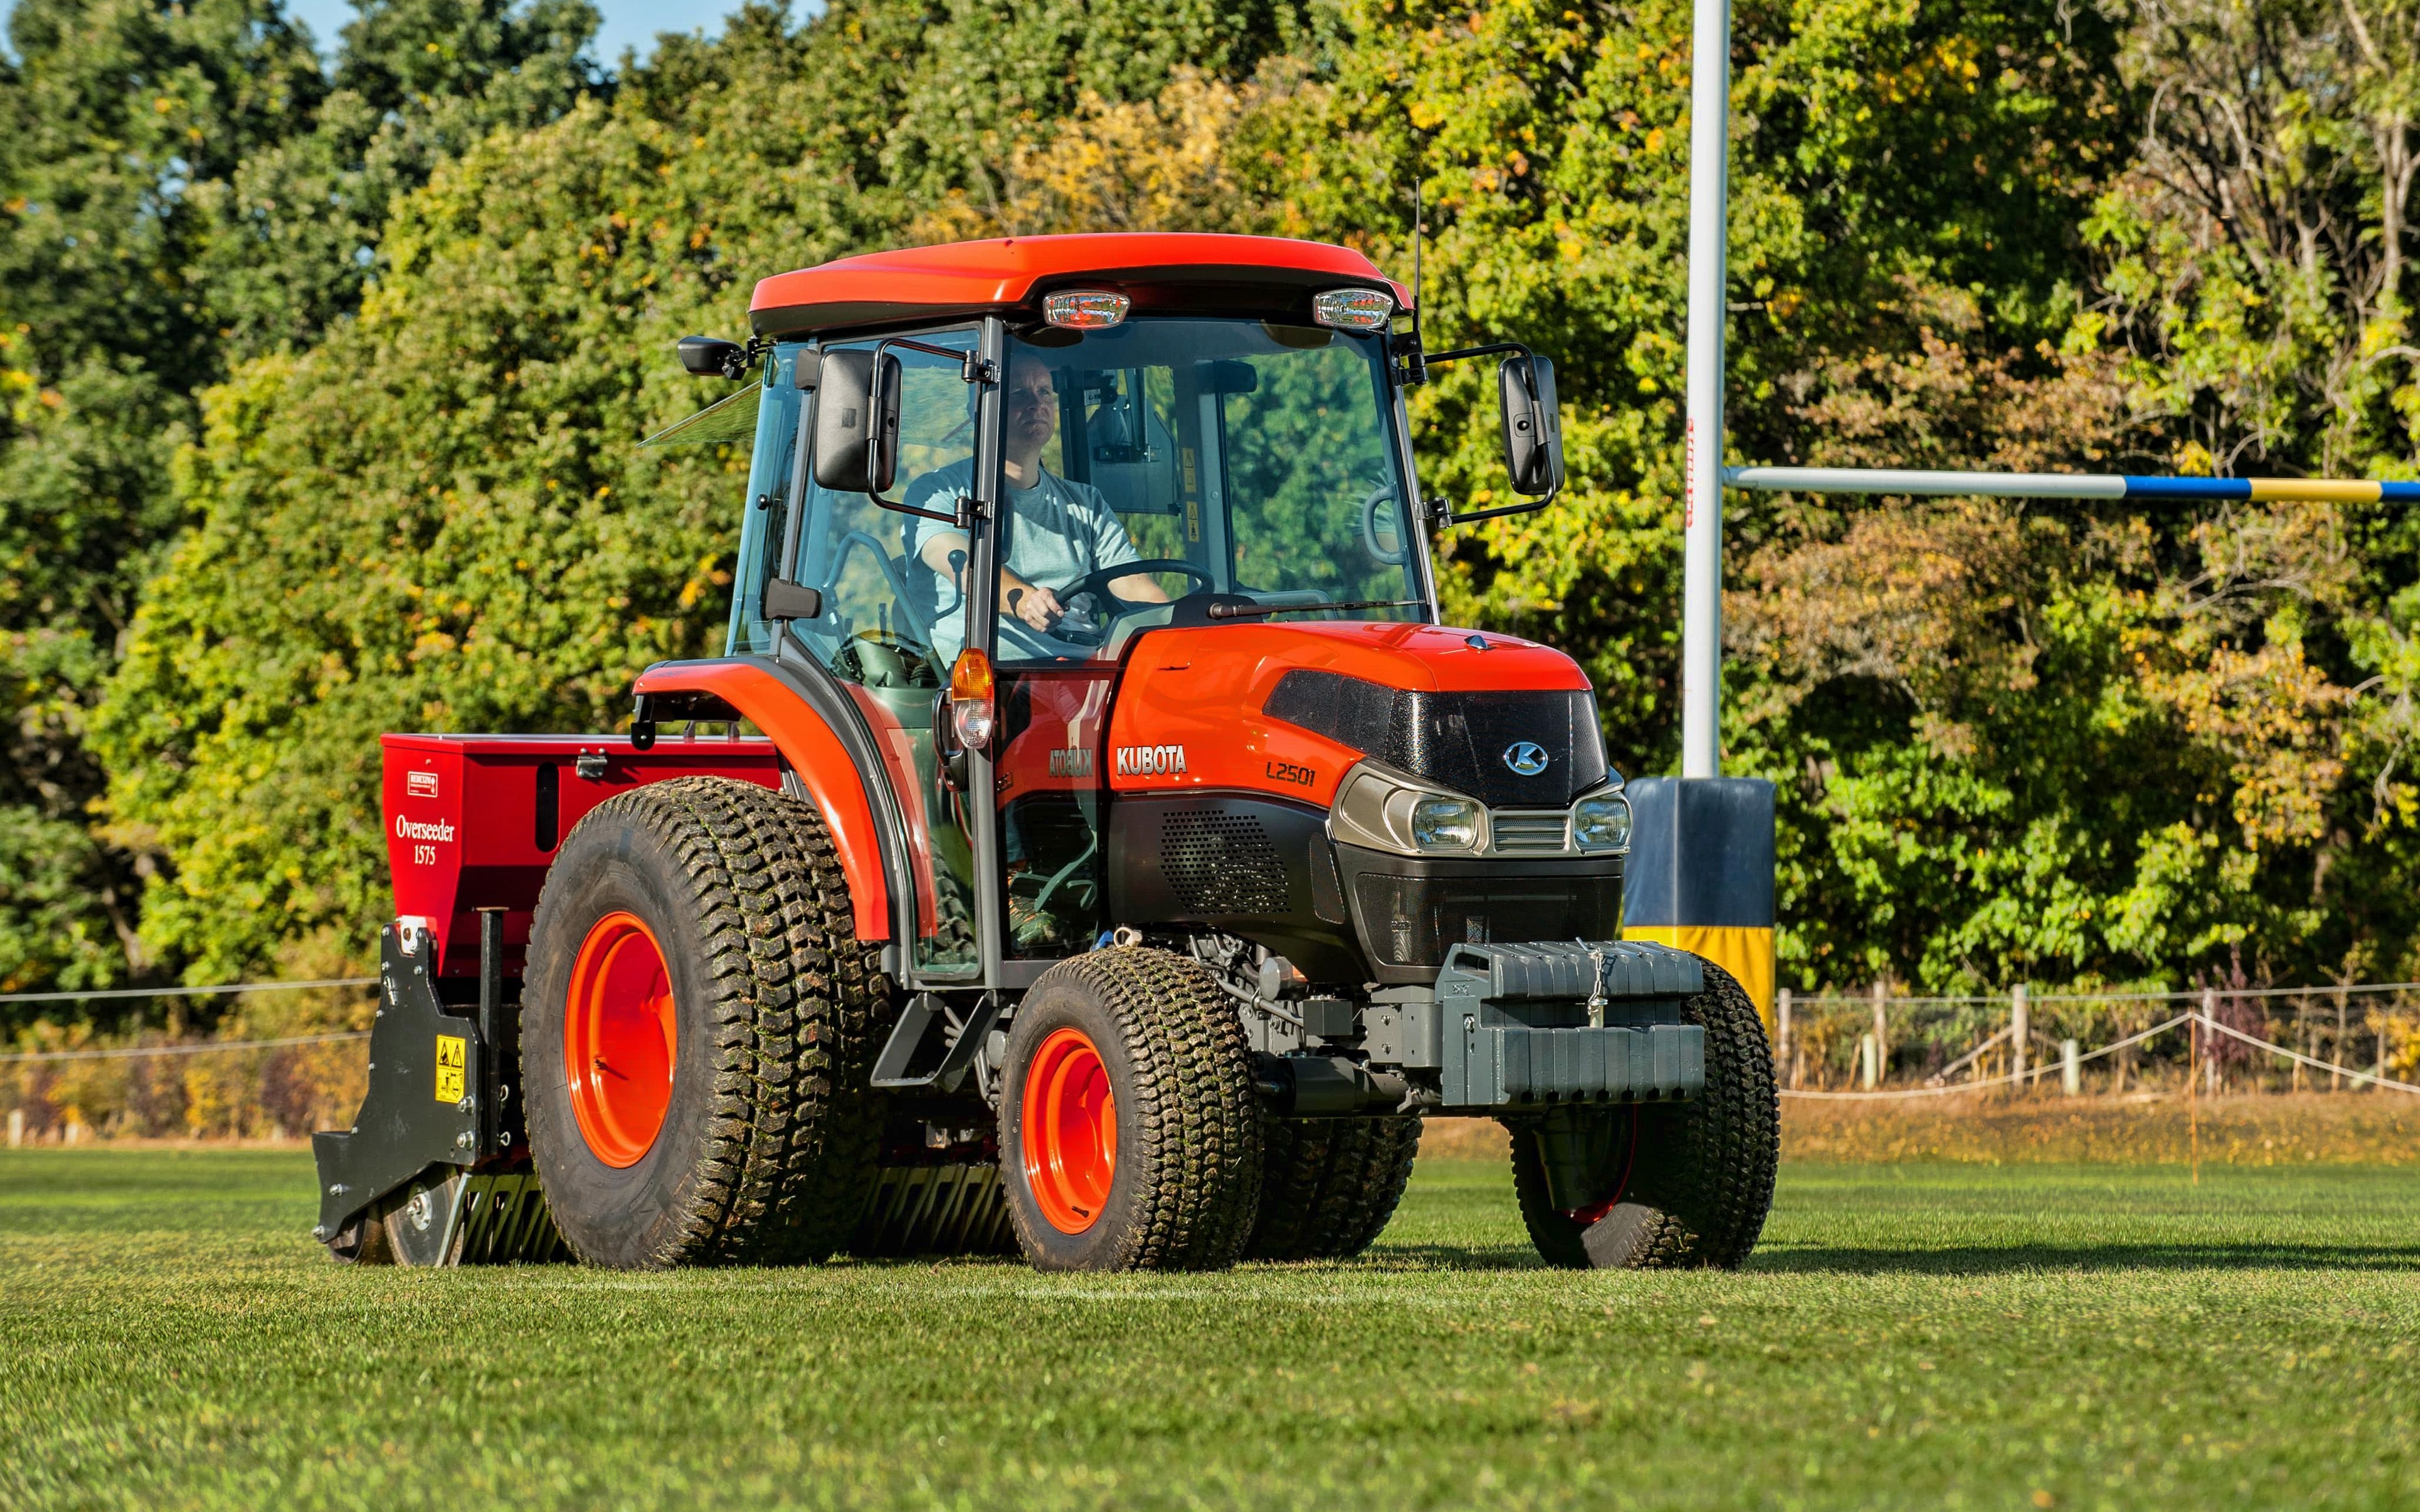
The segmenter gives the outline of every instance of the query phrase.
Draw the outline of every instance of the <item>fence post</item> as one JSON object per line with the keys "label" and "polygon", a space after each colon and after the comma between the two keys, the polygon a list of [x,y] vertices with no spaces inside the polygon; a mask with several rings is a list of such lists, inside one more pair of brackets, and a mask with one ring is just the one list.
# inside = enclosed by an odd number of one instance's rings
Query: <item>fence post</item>
{"label": "fence post", "polygon": [[1797,1084],[1794,1068],[1792,1060],[1793,992],[1788,986],[1782,986],[1776,992],[1776,1069],[1778,1075],[1788,1078],[1788,1085],[1793,1088]]}
{"label": "fence post", "polygon": [[[2343,1064],[2345,1059],[2345,1046],[2348,1036],[2348,1006],[2347,995],[2340,984],[2336,995],[2336,1030],[2329,1057],[2332,1066]],[[2330,1072],[2330,1091],[2339,1090],[2341,1086],[2341,1072],[2332,1069]]]}
{"label": "fence post", "polygon": [[2073,1097],[2080,1094],[2080,1048],[2078,1040],[2070,1038],[2060,1041],[2062,1091],[2065,1096]]}
{"label": "fence post", "polygon": [[2208,1028],[2215,1024],[2216,989],[2205,987],[2200,1007],[2203,1021],[2195,1026],[2197,1033],[2193,1064],[2188,1069],[2192,1076],[2200,1078],[2203,1088],[2211,1096],[2216,1094],[2214,1044]]}
{"label": "fence post", "polygon": [[1868,1032],[1860,1035],[1859,1051],[1861,1084],[1864,1089],[1872,1090],[1877,1088],[1879,1079],[1879,1046],[1873,1035]]}
{"label": "fence post", "polygon": [[8,1144],[9,1149],[16,1149],[22,1146],[24,1129],[24,1114],[22,1108],[10,1109],[8,1119]]}
{"label": "fence post", "polygon": [[1889,1041],[1886,1021],[1887,982],[1879,979],[1872,986],[1873,1038],[1877,1082],[1886,1072]]}
{"label": "fence post", "polygon": [[2024,1090],[2030,1026],[2026,987],[2020,983],[2011,989],[2010,1020],[2010,1037],[2012,1086],[2019,1093]]}
{"label": "fence post", "polygon": [[2198,1084],[2204,1025],[2214,1008],[2215,991],[2206,987],[2201,998],[2201,1012],[2188,1021],[2189,1050],[2186,1084],[2188,1098],[2191,1179],[2193,1186],[2198,1186]]}

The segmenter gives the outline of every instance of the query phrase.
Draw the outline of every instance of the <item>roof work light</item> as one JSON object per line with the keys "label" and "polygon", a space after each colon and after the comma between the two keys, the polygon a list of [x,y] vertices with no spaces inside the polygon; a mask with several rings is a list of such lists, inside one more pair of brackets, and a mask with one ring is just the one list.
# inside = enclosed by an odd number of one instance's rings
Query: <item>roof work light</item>
{"label": "roof work light", "polygon": [[1045,316],[1047,323],[1054,327],[1077,330],[1095,330],[1114,327],[1122,323],[1129,311],[1131,302],[1127,296],[1113,291],[1096,290],[1067,290],[1048,294],[1045,300]]}
{"label": "roof work light", "polygon": [[1321,326],[1361,332],[1381,330],[1394,315],[1394,301],[1385,292],[1367,288],[1347,288],[1324,292],[1314,297],[1313,318]]}

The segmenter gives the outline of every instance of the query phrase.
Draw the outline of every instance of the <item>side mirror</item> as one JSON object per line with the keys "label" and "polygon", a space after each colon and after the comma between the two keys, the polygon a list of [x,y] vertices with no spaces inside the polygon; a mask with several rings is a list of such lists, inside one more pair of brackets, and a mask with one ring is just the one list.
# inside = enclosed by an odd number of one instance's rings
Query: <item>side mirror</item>
{"label": "side mirror", "polygon": [[680,337],[676,349],[685,371],[694,377],[721,377],[736,380],[745,369],[746,348],[737,343],[701,335]]}
{"label": "side mirror", "polygon": [[889,354],[851,349],[825,351],[819,376],[814,455],[814,478],[818,486],[837,492],[878,495],[888,491],[894,481],[900,417],[901,363]]}
{"label": "side mirror", "polygon": [[1504,451],[1512,491],[1531,498],[1554,494],[1563,486],[1564,467],[1553,364],[1545,357],[1527,354],[1506,358],[1498,370]]}
{"label": "side mirror", "polygon": [[821,610],[821,595],[818,590],[784,578],[774,578],[768,583],[762,599],[761,612],[764,619],[772,622],[786,622],[819,618]]}

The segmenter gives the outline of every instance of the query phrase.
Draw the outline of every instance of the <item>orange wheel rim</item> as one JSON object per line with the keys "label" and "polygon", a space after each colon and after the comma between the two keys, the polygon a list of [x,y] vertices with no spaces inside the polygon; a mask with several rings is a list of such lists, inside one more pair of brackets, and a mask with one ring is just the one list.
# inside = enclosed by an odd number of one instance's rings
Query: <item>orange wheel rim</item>
{"label": "orange wheel rim", "polygon": [[1116,1120],[1114,1101],[1106,1066],[1094,1043],[1078,1028],[1061,1027],[1047,1035],[1036,1052],[1024,1083],[1021,1114],[1023,1166],[1029,1187],[1044,1218],[1063,1233],[1081,1234],[1097,1222],[1109,1197],[1116,1167]]}
{"label": "orange wheel rim", "polygon": [[607,1165],[625,1169],[642,1160],[661,1130],[670,1098],[677,1035],[674,998],[662,951],[650,929],[632,913],[618,910],[597,920],[582,942],[571,970],[565,1016],[566,1068],[576,1121],[590,1150]]}

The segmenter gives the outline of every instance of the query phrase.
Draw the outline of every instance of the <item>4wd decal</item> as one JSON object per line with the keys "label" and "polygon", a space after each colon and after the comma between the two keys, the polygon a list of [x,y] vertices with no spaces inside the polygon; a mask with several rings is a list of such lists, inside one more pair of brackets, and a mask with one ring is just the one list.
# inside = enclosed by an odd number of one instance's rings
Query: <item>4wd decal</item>
{"label": "4wd decal", "polygon": [[1115,772],[1118,777],[1144,777],[1183,775],[1187,773],[1186,749],[1180,745],[1117,748],[1115,754]]}

